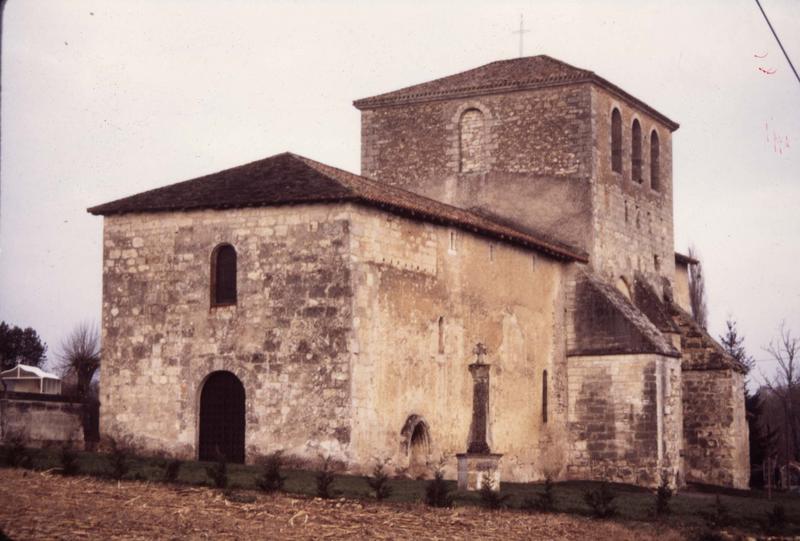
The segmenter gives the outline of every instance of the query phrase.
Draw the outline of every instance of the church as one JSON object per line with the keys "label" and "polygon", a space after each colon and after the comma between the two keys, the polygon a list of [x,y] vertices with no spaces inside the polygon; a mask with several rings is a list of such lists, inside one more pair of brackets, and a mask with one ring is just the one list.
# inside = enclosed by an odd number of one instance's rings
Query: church
{"label": "church", "polygon": [[361,172],[356,175],[289,152],[89,208],[104,219],[101,403],[101,434],[132,437],[142,448],[188,459],[211,459],[220,453],[233,462],[250,462],[275,450],[307,461],[329,456],[361,474],[385,459],[393,472],[418,477],[442,460],[448,478],[456,477],[456,457],[470,442],[474,384],[468,367],[480,352],[489,374],[485,437],[504,481],[603,479],[654,487],[665,474],[673,485],[695,482],[746,489],[750,473],[743,389],[744,370],[692,319],[688,290],[688,270],[696,261],[674,251],[673,220],[672,136],[679,124],[597,74],[542,55],[494,62],[471,70],[353,102],[361,117]]}

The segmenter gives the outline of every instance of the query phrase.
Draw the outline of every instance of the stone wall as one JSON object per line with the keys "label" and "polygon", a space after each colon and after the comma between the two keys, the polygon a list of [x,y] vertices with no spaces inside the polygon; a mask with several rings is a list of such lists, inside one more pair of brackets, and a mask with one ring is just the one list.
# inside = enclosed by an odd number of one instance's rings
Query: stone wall
{"label": "stone wall", "polygon": [[[436,464],[442,455],[447,459],[446,474],[450,479],[456,476],[455,454],[465,451],[468,443],[472,406],[472,380],[467,367],[475,359],[473,349],[478,341],[487,345],[491,380],[488,441],[492,451],[502,454],[503,479],[526,480],[542,478],[545,470],[561,471],[565,452],[566,384],[563,335],[564,264],[529,251],[442,226],[421,223],[363,208],[354,208],[351,229],[354,291],[353,408],[352,456],[367,472],[377,459],[390,459],[393,469],[415,468],[407,427],[412,423],[423,422],[429,434],[424,459]],[[548,370],[548,422],[543,424],[543,371]]]}
{"label": "stone wall", "polygon": [[748,429],[744,404],[744,376],[732,370],[683,370],[683,397],[684,423],[683,427],[686,476],[688,482],[727,486],[744,489],[748,488],[750,471],[748,439]]}
{"label": "stone wall", "polygon": [[[242,381],[246,395],[246,442],[248,462],[258,453],[280,448],[294,454],[315,458],[322,453],[344,458],[351,431],[349,342],[352,322],[351,285],[349,267],[349,221],[342,207],[318,205],[290,207],[107,216],[104,223],[103,316],[103,365],[100,378],[101,398],[101,433],[114,436],[131,435],[148,449],[162,449],[186,458],[196,457],[199,396],[204,380],[212,371],[229,370]],[[237,251],[238,304],[210,307],[210,257],[216,245],[229,242]]]}
{"label": "stone wall", "polygon": [[24,436],[30,446],[40,447],[48,444],[66,442],[83,442],[84,438],[81,417],[81,404],[50,399],[44,401],[38,397],[25,398],[20,396],[12,398],[0,398],[0,422],[2,426],[0,432],[4,438],[18,434]]}
{"label": "stone wall", "polygon": [[[664,278],[674,283],[673,201],[671,132],[668,127],[643,111],[632,106],[599,87],[592,87],[593,165],[594,178],[593,189],[593,228],[595,239],[591,259],[592,268],[612,284],[623,276],[629,286],[633,284],[635,274],[643,275],[662,295]],[[622,173],[612,171],[611,148],[611,118],[614,107],[620,111],[622,120]],[[642,183],[633,180],[631,158],[632,140],[631,126],[634,119],[638,119],[642,129]],[[650,148],[651,134],[654,130],[658,135],[660,149],[659,158],[659,185],[657,190],[651,187]]]}
{"label": "stone wall", "polygon": [[[452,99],[362,111],[362,174],[464,208],[478,207],[587,249],[591,238],[590,178],[592,161],[589,85],[577,85],[463,99]],[[462,164],[464,144],[468,150],[466,167]],[[465,142],[462,121],[468,119]],[[476,110],[482,114],[482,122],[478,123]]]}
{"label": "stone wall", "polygon": [[654,486],[660,482],[660,472],[666,472],[671,483],[680,484],[680,463],[682,415],[681,400],[681,375],[680,360],[676,358],[645,354],[639,355],[582,356],[568,357],[569,406],[568,421],[570,446],[566,477],[570,479],[607,479],[613,481]]}

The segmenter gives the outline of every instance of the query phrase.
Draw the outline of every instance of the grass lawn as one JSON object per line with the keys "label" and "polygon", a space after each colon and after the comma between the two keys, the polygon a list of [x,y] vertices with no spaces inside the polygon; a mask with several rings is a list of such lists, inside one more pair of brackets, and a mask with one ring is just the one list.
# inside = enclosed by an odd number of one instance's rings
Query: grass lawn
{"label": "grass lawn", "polygon": [[[671,514],[658,520],[666,524],[679,527],[702,527],[706,522],[704,516],[715,515],[717,494],[727,512],[729,525],[747,532],[762,532],[767,520],[767,514],[778,503],[784,507],[787,521],[786,534],[800,534],[800,496],[774,491],[772,501],[768,500],[765,492],[757,490],[745,491],[688,488],[673,496],[670,502]],[[618,518],[623,520],[654,521],[655,491],[634,486],[611,484]],[[590,516],[591,510],[584,498],[585,492],[599,488],[597,482],[568,481],[554,484],[555,500],[555,511]],[[388,502],[424,502],[426,480],[394,479],[389,482],[392,489]],[[159,482],[164,478],[164,462],[154,458],[137,457],[129,459],[130,469],[125,478]],[[314,471],[299,469],[283,469],[286,478],[284,492],[310,496],[316,496],[316,480]],[[351,499],[370,499],[372,494],[364,476],[337,475],[332,486],[339,496]],[[256,480],[261,474],[261,467],[253,465],[228,464],[227,468],[229,488],[256,489]],[[506,505],[513,508],[521,506],[525,500],[543,492],[543,483],[508,483],[502,483],[502,494],[507,495]],[[108,455],[80,451],[78,458],[79,475],[108,476],[110,471]],[[212,463],[187,461],[182,463],[177,481],[184,484],[199,485],[212,484],[205,468]],[[60,467],[60,449],[30,449],[31,468],[39,470],[56,469]],[[447,481],[455,496],[454,506],[481,505],[479,493],[456,492],[456,481]]]}

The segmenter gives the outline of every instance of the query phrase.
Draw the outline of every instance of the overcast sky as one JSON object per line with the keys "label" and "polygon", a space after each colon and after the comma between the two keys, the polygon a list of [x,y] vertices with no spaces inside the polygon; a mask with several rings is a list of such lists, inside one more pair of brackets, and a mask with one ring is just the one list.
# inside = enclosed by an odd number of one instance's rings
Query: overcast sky
{"label": "overcast sky", "polygon": [[[518,55],[519,15],[525,16],[525,55],[545,54],[600,74],[682,125],[673,137],[676,249],[683,252],[691,242],[700,250],[706,273],[712,335],[721,333],[727,316],[733,315],[757,359],[783,320],[800,335],[800,87],[753,0],[636,2],[632,1],[552,2],[411,2],[101,1],[9,1],[5,9],[2,42],[2,137],[0,177],[0,320],[37,329],[54,353],[65,335],[80,321],[100,321],[102,219],[85,213],[87,207],[144,190],[220,170],[287,150],[359,173],[360,119],[351,101]],[[795,65],[800,67],[800,1],[761,0]]]}

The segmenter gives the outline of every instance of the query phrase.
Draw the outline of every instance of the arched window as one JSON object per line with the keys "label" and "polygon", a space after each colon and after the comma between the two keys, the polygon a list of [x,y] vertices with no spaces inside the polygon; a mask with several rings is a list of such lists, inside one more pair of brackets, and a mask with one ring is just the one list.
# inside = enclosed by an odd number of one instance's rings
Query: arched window
{"label": "arched window", "polygon": [[459,141],[460,163],[460,172],[480,171],[485,167],[484,158],[484,115],[479,109],[468,109],[462,113],[459,124],[460,137]]}
{"label": "arched window", "polygon": [[622,122],[621,115],[618,109],[614,108],[612,112],[611,125],[611,141],[612,163],[612,171],[620,173],[622,172]]}
{"label": "arched window", "polygon": [[544,370],[542,380],[542,423],[546,424],[548,421],[548,397],[547,370]]}
{"label": "arched window", "polygon": [[659,161],[660,157],[660,150],[659,139],[656,131],[654,129],[651,134],[650,151],[650,176],[651,188],[654,190],[660,190],[660,165]]}
{"label": "arched window", "polygon": [[631,160],[632,180],[641,183],[642,179],[642,142],[641,127],[638,120],[634,119],[632,126],[632,140],[631,145],[632,149],[631,156]]}
{"label": "arched window", "polygon": [[211,261],[211,302],[212,306],[219,305],[227,305],[236,304],[237,300],[237,257],[235,249],[229,244],[222,244],[213,249]]}

